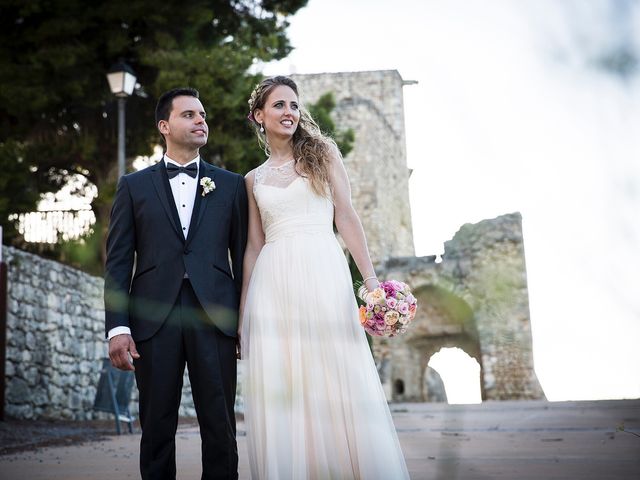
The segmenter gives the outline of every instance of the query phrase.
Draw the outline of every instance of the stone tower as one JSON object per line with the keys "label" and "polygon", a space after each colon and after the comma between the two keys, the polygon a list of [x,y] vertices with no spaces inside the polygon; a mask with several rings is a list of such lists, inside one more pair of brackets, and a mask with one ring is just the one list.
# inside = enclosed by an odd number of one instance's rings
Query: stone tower
{"label": "stone tower", "polygon": [[424,401],[431,397],[426,376],[429,358],[442,347],[458,347],[477,360],[479,367],[482,399],[538,399],[545,397],[534,371],[525,261],[520,214],[512,214],[462,227],[452,240],[446,243],[442,262],[436,263],[436,256],[415,257],[409,203],[408,186],[409,172],[406,161],[403,100],[403,80],[397,71],[385,71],[291,75],[299,86],[302,103],[312,103],[325,93],[332,92],[337,103],[333,115],[338,128],[353,128],[356,140],[353,151],[344,159],[351,183],[353,203],[362,220],[372,257],[381,278],[392,278],[407,282],[418,299],[419,312],[406,335],[390,339],[373,338],[373,350],[381,378],[389,399],[399,401]]}
{"label": "stone tower", "polygon": [[316,102],[320,96],[328,92],[333,93],[336,104],[333,114],[336,124],[342,129],[353,128],[356,140],[353,149],[344,160],[350,179],[354,205],[363,223],[373,261],[378,264],[396,256],[414,256],[414,249],[408,186],[409,172],[407,168],[403,100],[403,81],[397,70],[385,71],[291,75],[299,87],[301,102],[307,104]]}

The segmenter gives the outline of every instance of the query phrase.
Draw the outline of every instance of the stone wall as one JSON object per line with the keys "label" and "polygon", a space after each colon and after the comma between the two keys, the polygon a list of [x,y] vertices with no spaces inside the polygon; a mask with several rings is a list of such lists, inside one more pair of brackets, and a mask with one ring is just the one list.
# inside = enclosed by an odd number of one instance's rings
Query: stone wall
{"label": "stone wall", "polygon": [[408,183],[410,173],[407,167],[403,101],[403,80],[396,70],[384,71],[356,72],[292,75],[299,87],[301,103],[313,103],[325,93],[332,92],[336,101],[333,117],[339,129],[353,129],[355,134],[354,148],[344,160],[349,175],[354,206],[362,221],[374,263],[380,263],[394,256],[412,256],[414,251]]}
{"label": "stone wall", "polygon": [[[102,297],[103,282],[101,278],[94,277],[73,268],[3,245],[3,258],[8,267],[8,301],[5,412],[10,417],[28,419],[46,418],[65,419],[81,419],[104,418],[105,414],[92,411],[103,358],[108,355],[107,344],[104,338],[104,307]],[[181,414],[188,416],[196,415],[191,398],[189,380],[185,372]],[[137,390],[134,387],[130,409],[137,414]]]}

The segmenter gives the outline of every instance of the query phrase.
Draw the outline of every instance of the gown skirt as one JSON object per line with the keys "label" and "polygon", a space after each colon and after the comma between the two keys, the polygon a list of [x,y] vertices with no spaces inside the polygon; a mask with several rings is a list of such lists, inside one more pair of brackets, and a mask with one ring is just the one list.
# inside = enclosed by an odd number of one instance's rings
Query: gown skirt
{"label": "gown skirt", "polygon": [[395,429],[369,346],[359,321],[350,272],[343,252],[330,225],[299,225],[300,221],[308,223],[306,218],[280,226],[282,231],[264,246],[255,264],[245,304],[242,338],[244,380],[243,389],[249,458],[252,478],[276,480],[293,479],[381,479],[388,480],[409,478]]}

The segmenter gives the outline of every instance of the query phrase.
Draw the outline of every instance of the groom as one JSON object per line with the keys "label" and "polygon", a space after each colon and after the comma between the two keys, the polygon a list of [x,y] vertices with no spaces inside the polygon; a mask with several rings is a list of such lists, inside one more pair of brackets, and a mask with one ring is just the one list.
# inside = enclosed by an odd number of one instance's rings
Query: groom
{"label": "groom", "polygon": [[176,479],[175,440],[184,369],[187,365],[202,441],[203,479],[237,479],[237,449],[235,437],[234,399],[236,388],[236,340],[242,264],[247,235],[247,196],[243,177],[206,163],[199,157],[199,149],[207,143],[208,133],[205,111],[195,89],[181,88],[168,91],[161,96],[156,107],[156,124],[166,143],[166,153],[160,163],[120,178],[115,196],[108,233],[104,296],[109,355],[114,366],[123,370],[134,370],[139,391],[140,420],[142,429],[140,466],[143,479]]}

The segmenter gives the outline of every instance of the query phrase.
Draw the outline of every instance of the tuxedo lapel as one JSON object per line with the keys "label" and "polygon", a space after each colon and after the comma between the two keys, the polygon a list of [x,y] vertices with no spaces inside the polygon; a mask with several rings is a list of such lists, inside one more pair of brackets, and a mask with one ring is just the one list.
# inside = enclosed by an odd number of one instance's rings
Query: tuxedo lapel
{"label": "tuxedo lapel", "polygon": [[175,231],[182,240],[184,240],[184,236],[180,229],[180,221],[171,189],[166,169],[164,158],[154,166],[156,167],[152,169],[152,179],[156,192],[165,211]]}
{"label": "tuxedo lapel", "polygon": [[194,202],[194,206],[191,218],[188,236],[186,242],[188,244],[194,236],[203,217],[208,203],[208,197],[214,193],[210,191],[207,195],[203,196],[203,188],[200,182],[203,177],[208,177],[213,180],[214,174],[214,169],[200,159],[198,182],[196,192],[196,197]]}

